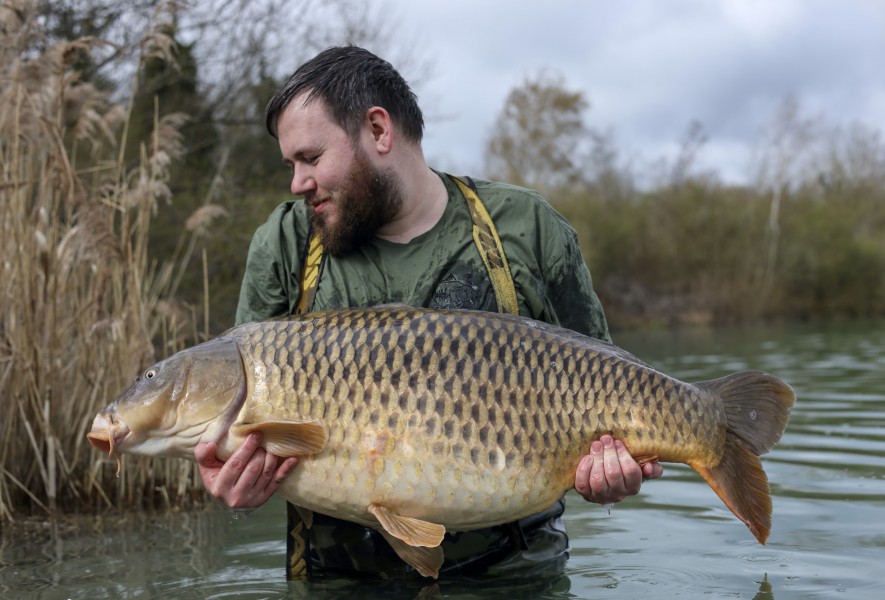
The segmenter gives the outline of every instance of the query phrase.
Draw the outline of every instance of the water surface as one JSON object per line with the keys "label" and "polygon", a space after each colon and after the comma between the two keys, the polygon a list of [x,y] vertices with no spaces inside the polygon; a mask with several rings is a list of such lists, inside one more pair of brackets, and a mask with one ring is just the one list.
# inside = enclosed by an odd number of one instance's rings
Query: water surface
{"label": "water surface", "polygon": [[234,519],[228,511],[215,508],[196,512],[123,515],[83,518],[22,533],[19,528],[6,528],[0,538],[0,598],[343,598],[592,598],[823,599],[880,600],[885,592],[885,322],[794,327],[771,326],[728,330],[690,330],[624,333],[615,336],[618,343],[668,374],[690,381],[713,378],[741,369],[767,369],[795,387],[799,400],[781,444],[762,460],[772,486],[774,509],[772,533],[766,546],[761,546],[689,467],[666,464],[664,479],[645,484],[641,494],[609,509],[586,503],[571,492],[566,517],[573,551],[565,573],[523,580],[442,581],[436,584],[331,580],[320,584],[286,583],[283,570],[284,507],[276,500],[245,518]]}

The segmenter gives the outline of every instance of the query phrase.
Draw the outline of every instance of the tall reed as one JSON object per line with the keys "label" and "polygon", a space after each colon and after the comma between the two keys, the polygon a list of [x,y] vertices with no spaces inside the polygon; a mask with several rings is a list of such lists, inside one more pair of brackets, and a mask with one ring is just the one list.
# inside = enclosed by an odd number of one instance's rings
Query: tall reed
{"label": "tall reed", "polygon": [[[118,481],[111,461],[94,451],[84,439],[94,414],[129,383],[141,368],[168,352],[197,340],[195,314],[174,301],[174,285],[182,263],[158,261],[148,254],[148,237],[152,216],[169,201],[168,172],[180,149],[181,114],[156,119],[150,139],[142,140],[139,160],[125,165],[122,154],[128,121],[127,107],[116,105],[89,83],[79,80],[73,66],[78,58],[102,46],[102,41],[90,38],[48,45],[29,0],[13,0],[0,6],[0,523],[28,514],[51,514],[70,508],[178,503],[202,492],[192,465],[179,461],[128,460]],[[142,45],[144,55],[170,47],[160,29],[149,32]]]}

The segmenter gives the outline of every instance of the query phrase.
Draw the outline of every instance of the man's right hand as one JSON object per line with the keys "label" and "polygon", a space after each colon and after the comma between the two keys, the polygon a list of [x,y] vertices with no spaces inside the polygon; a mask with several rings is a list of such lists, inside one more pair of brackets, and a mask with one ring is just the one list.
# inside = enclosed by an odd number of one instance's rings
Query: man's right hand
{"label": "man's right hand", "polygon": [[194,453],[204,485],[212,496],[219,499],[231,509],[245,509],[256,508],[265,503],[294,469],[298,462],[297,458],[283,459],[267,452],[259,446],[262,437],[257,433],[251,433],[226,462],[220,461],[216,454],[218,444],[211,442],[198,444]]}

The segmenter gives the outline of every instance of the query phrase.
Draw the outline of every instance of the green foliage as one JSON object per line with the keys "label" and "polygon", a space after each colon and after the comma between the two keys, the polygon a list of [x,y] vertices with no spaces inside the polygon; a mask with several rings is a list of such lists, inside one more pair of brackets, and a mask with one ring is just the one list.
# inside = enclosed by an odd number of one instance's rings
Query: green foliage
{"label": "green foliage", "polygon": [[637,195],[629,201],[600,202],[590,193],[573,190],[555,203],[577,228],[596,285],[615,327],[644,322],[732,322],[766,318],[793,319],[885,316],[885,191],[864,189],[858,195],[843,189],[838,199],[806,187],[786,197],[781,212],[779,260],[767,286],[769,195],[763,191],[722,186],[708,181],[690,180],[678,185]]}
{"label": "green foliage", "polygon": [[807,193],[791,199],[784,208],[784,244],[783,260],[779,270],[782,296],[779,301],[783,315],[802,318],[857,317],[880,315],[885,311],[885,196],[880,191],[877,198],[867,190],[860,190],[858,194],[841,192],[838,199],[829,194],[820,197]]}

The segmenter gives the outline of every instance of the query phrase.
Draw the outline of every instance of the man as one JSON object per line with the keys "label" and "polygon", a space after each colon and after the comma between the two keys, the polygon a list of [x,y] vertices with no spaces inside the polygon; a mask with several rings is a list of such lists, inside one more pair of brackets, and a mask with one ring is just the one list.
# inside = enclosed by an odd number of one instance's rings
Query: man
{"label": "man", "polygon": [[[458,308],[496,311],[507,305],[500,296],[512,289],[511,311],[608,340],[607,324],[571,227],[535,192],[498,183],[461,181],[429,169],[422,153],[423,118],[413,92],[390,64],[361,48],[345,47],[328,49],[300,67],[270,101],[267,110],[267,128],[278,141],[285,165],[292,171],[291,192],[305,199],[280,205],[256,233],[251,244],[237,314],[238,323],[313,310],[396,302],[439,309]],[[548,510],[517,522],[482,531],[448,534],[443,543],[446,559],[440,574],[522,573],[562,568],[569,546],[560,518],[564,506],[561,501]],[[376,531],[318,515],[303,542],[304,567],[312,578],[328,572],[398,577],[410,572]],[[296,459],[281,460],[261,450],[254,434],[223,464],[215,457],[215,444],[202,444],[195,453],[208,491],[233,508],[252,508],[264,503],[296,465]],[[642,479],[660,477],[662,470],[655,462],[639,467],[622,443],[607,436],[593,444],[577,469],[574,488],[587,500],[607,505],[639,492]],[[486,227],[501,245],[473,240],[473,227]],[[301,529],[295,516],[289,526]]]}

